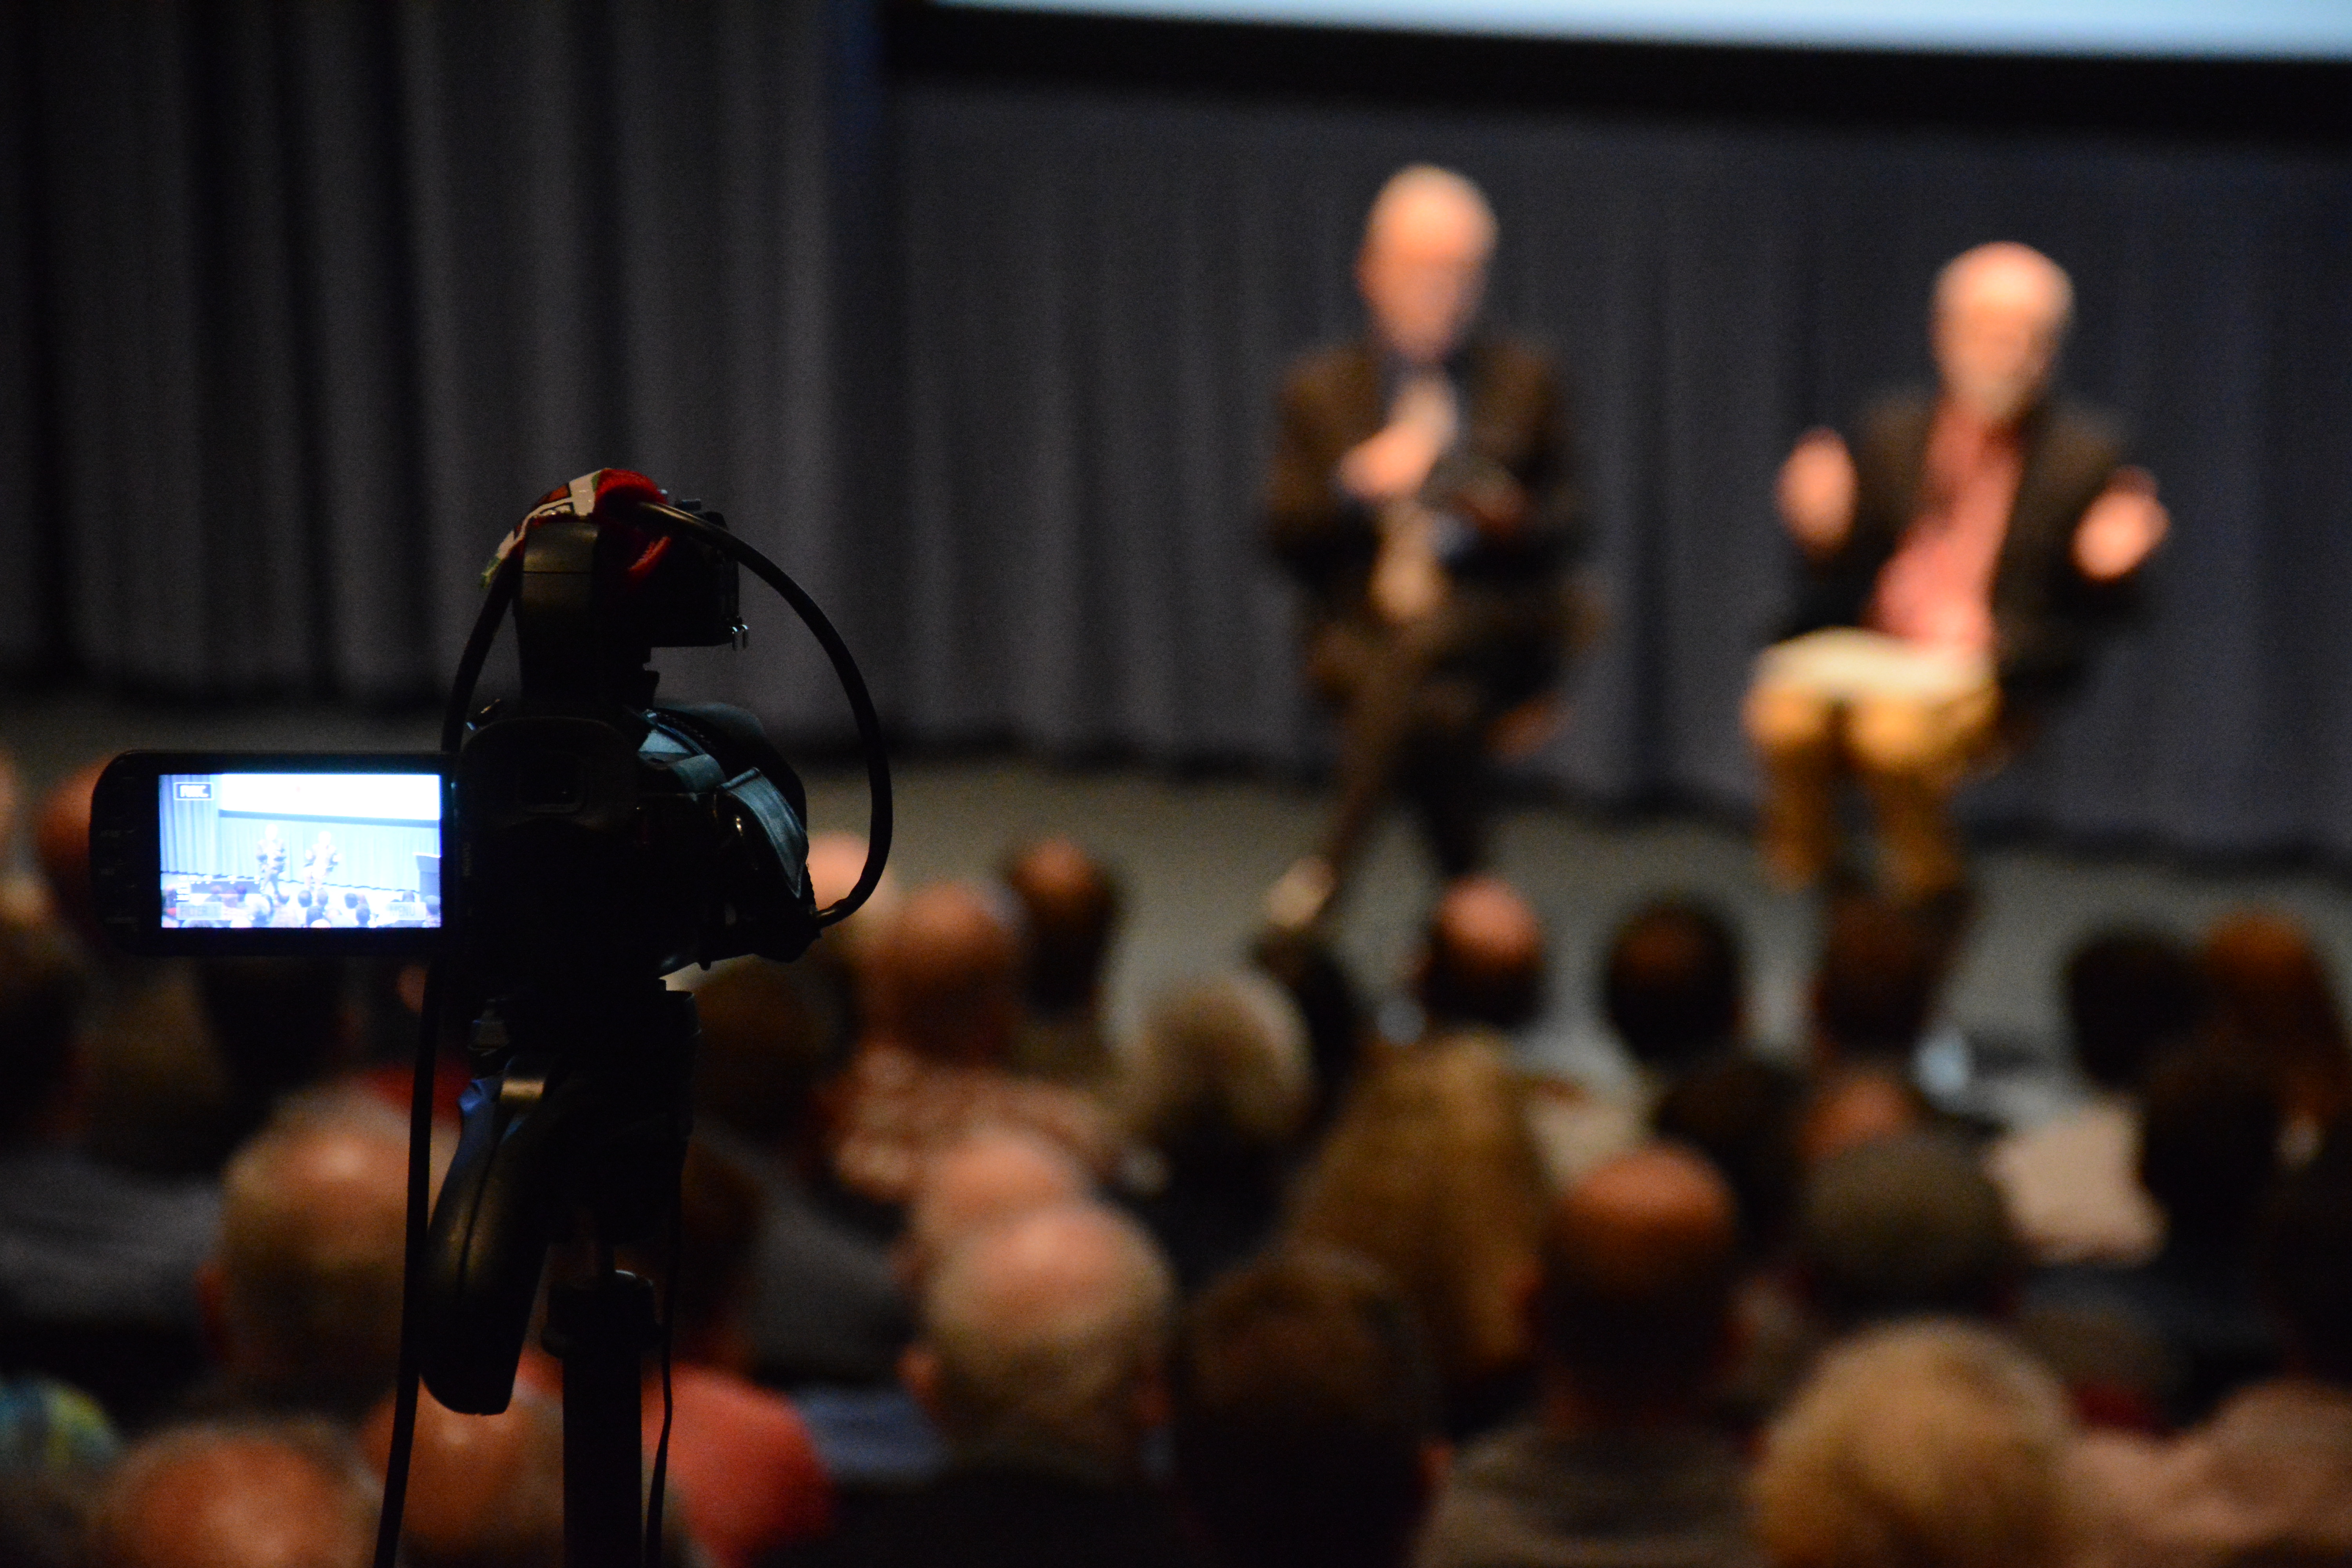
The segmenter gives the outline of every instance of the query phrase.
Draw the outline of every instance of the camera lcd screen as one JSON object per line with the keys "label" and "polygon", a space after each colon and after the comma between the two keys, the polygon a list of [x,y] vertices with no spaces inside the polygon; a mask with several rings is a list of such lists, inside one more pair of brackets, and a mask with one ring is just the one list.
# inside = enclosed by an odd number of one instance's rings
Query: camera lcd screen
{"label": "camera lcd screen", "polygon": [[163,930],[321,931],[425,930],[442,924],[443,778],[436,773],[356,772],[165,773],[158,775],[156,861]]}

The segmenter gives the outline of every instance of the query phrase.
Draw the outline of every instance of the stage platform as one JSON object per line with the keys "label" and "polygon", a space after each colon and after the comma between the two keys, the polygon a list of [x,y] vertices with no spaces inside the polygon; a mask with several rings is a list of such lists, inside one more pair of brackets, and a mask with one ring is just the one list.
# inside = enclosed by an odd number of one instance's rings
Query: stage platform
{"label": "stage platform", "polygon": [[[1157,986],[1234,962],[1256,921],[1263,891],[1317,830],[1323,797],[1302,784],[1241,777],[1173,778],[1139,769],[1063,768],[1032,759],[903,759],[898,769],[898,874],[907,880],[985,875],[1004,847],[1026,835],[1065,831],[1098,848],[1125,876],[1131,913],[1111,985],[1117,1012],[1130,1018]],[[2352,983],[2352,887],[2333,872],[2293,868],[2231,868],[2185,865],[2153,857],[2080,856],[2049,846],[2003,845],[1981,856],[1981,910],[1946,1009],[1993,1083],[1986,1109],[2031,1118],[2063,1091],[2043,1069],[2060,1045],[2056,970],[2069,946],[2097,926],[2132,920],[2189,932],[2221,911],[2254,903],[2286,909],[2315,926],[2342,983]],[[1782,1047],[1796,1040],[1815,916],[1811,901],[1770,892],[1758,878],[1746,837],[1735,823],[1674,816],[1627,820],[1535,803],[1512,809],[1500,828],[1498,869],[1524,889],[1549,921],[1556,965],[1551,1014],[1527,1044],[1531,1058],[1602,1078],[1620,1068],[1592,1011],[1596,948],[1618,916],[1646,897],[1684,890],[1718,902],[1738,920],[1756,971],[1755,1033]],[[240,709],[216,713],[64,700],[0,701],[0,740],[36,787],[89,758],[131,746],[412,748],[432,743],[431,718],[385,719],[317,708]],[[1418,850],[1398,820],[1384,832],[1343,918],[1343,946],[1364,977],[1385,984],[1401,971],[1431,887]],[[863,827],[863,775],[831,766],[809,772],[815,827]]]}

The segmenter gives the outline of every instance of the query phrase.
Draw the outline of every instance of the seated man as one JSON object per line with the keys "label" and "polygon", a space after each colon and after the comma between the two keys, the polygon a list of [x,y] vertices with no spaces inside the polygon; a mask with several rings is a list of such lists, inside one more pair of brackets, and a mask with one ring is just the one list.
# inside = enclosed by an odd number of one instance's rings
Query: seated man
{"label": "seated man", "polygon": [[1121,890],[1112,873],[1072,838],[1055,837],[1026,843],[1009,856],[1001,869],[1003,885],[1019,907],[1026,930],[1024,996],[1028,1015],[1016,1045],[1013,1065],[1018,1072],[1091,1087],[1109,1077],[1114,1062],[1103,1016],[1104,978],[1121,916]]}
{"label": "seated man", "polygon": [[1818,882],[1837,857],[1834,784],[1848,769],[1860,775],[1877,809],[1889,892],[1906,901],[1929,901],[1959,890],[1965,874],[1948,802],[1969,767],[1992,754],[2000,724],[2019,718],[2080,673],[2091,622],[2118,604],[2124,587],[2168,526],[2147,473],[2123,466],[2121,444],[2105,421],[2050,394],[2051,374],[2072,308],[2071,281],[2050,259],[2020,244],[1998,243],[1971,249],[1947,266],[1937,279],[1932,330],[1940,393],[1888,399],[1868,412],[1853,447],[1828,429],[1806,434],[1781,470],[1778,501],[1811,575],[1796,637],[1761,656],[1744,716],[1765,777],[1761,848],[1769,875],[1791,889]]}
{"label": "seated man", "polygon": [[1175,1363],[1173,1447],[1179,1487],[1189,1511],[1223,1560],[1238,1568],[1404,1568],[1442,1467],[1434,1397],[1409,1305],[1378,1270],[1344,1253],[1297,1250],[1276,1253],[1223,1277],[1190,1312]]}
{"label": "seated man", "polygon": [[198,1402],[209,1411],[297,1414],[355,1423],[392,1387],[396,1370],[404,1261],[407,1143],[401,1120],[373,1100],[320,1098],[290,1101],[237,1152],[225,1173],[218,1256],[203,1268],[199,1283],[221,1363],[219,1384]]}
{"label": "seated man", "polygon": [[1660,1144],[1622,1155],[1593,1171],[1555,1205],[1547,1229],[1538,1313],[1542,1396],[1535,1415],[1468,1449],[1438,1505],[1418,1557],[1423,1568],[1583,1563],[1696,1567],[1749,1562],[1743,1503],[1744,1469],[1734,1442],[1706,1421],[1707,1397],[1730,1350],[1736,1224],[1732,1194],[1703,1161]]}
{"label": "seated man", "polygon": [[915,1487],[863,1501],[845,1498],[840,1531],[810,1548],[807,1561],[910,1568],[923,1565],[1179,1564],[1193,1561],[1174,1512],[1144,1479],[1146,1447],[1165,1404],[1162,1369],[1174,1300],[1166,1265],[1135,1225],[1102,1206],[1080,1202],[1034,1211],[983,1232],[951,1251],[924,1289],[921,1336],[905,1359],[906,1382],[936,1419],[952,1457],[945,1473]]}
{"label": "seated man", "polygon": [[2026,1355],[1987,1330],[1958,1322],[1929,1321],[1875,1331],[1832,1354],[1769,1434],[1753,1482],[1757,1532],[1776,1568],[2004,1568],[2075,1561],[2067,1484],[2074,1428],[2063,1389]]}
{"label": "seated man", "polygon": [[2137,1568],[2257,1563],[2340,1563],[2352,1558],[2352,1148],[2339,1142],[2286,1182],[2260,1230],[2259,1273],[2288,1347],[2288,1373],[2249,1384],[2228,1398],[2207,1422],[2166,1443],[2103,1433],[2084,1445],[2084,1469],[2098,1485],[2087,1490],[2103,1504],[2103,1562]]}
{"label": "seated man", "polygon": [[342,1431],[321,1422],[183,1426],[150,1436],[124,1457],[98,1500],[84,1562],[91,1568],[214,1568],[231,1563],[245,1568],[362,1568],[372,1560],[379,1494]]}
{"label": "seated man", "polygon": [[219,1214],[218,1192],[209,1181],[158,1178],[122,1170],[85,1153],[77,1139],[78,1024],[84,980],[53,931],[0,922],[0,1336],[10,1373],[44,1372],[88,1389],[118,1415],[140,1419],[171,1398],[202,1363],[195,1276],[213,1245]]}
{"label": "seated man", "polygon": [[2137,1182],[2134,1168],[2140,1131],[2139,1092],[2146,1071],[2168,1048],[2192,1039],[2205,1008],[2204,984],[2194,955],[2179,939],[2153,931],[2116,930],[2096,935],[2076,949],[2066,963],[2063,986],[2075,1063],[2092,1093],[2085,1103],[2051,1121],[2008,1134],[1990,1151],[1987,1169],[2000,1185],[2037,1263],[2129,1265],[2148,1259],[2161,1242],[2162,1219]]}
{"label": "seated man", "polygon": [[834,1169],[842,1186],[857,1199],[893,1209],[911,1197],[928,1159],[984,1126],[1015,1127],[1057,1142],[1097,1173],[1110,1168],[1115,1146],[1107,1114],[1092,1097],[1066,1086],[1014,1078],[1009,1066],[1022,1020],[1022,944],[979,889],[941,883],[912,893],[862,958],[868,1034],[841,1086]]}
{"label": "seated man", "polygon": [[1475,329],[1496,224],[1481,193],[1461,175],[1418,164],[1392,176],[1372,206],[1357,274],[1372,328],[1366,341],[1321,352],[1296,368],[1286,385],[1265,505],[1272,550],[1306,591],[1306,673],[1318,695],[1341,710],[1340,802],[1318,852],[1295,865],[1269,896],[1268,917],[1276,929],[1304,930],[1323,917],[1393,787],[1414,804],[1445,878],[1477,870],[1484,858],[1486,755],[1501,720],[1557,680],[1569,626],[1562,573],[1573,551],[1571,475],[1561,391],[1547,362],[1518,343]]}

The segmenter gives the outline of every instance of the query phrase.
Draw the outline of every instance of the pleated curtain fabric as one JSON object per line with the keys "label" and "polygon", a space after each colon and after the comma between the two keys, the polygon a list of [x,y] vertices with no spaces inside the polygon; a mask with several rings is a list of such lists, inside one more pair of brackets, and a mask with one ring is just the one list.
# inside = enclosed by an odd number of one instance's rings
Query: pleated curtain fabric
{"label": "pleated curtain fabric", "polygon": [[[489,546],[538,491],[593,466],[633,466],[717,505],[835,609],[908,741],[1008,740],[1057,753],[1297,766],[1324,755],[1328,735],[1297,688],[1289,594],[1259,549],[1255,509],[1274,385],[1291,354],[1358,327],[1349,272],[1365,205],[1386,172],[1412,158],[1453,163],[1487,186],[1504,224],[1491,314],[1557,353],[1573,389],[1595,587],[1612,620],[1575,678],[1571,721],[1528,771],[1581,796],[1740,805],[1754,791],[1735,715],[1751,657],[1788,605],[1793,563],[1769,510],[1772,471],[1796,433],[1927,373],[1924,310],[1936,267],[1984,238],[2025,239],[2071,268],[2079,296],[2065,382],[2125,416],[2177,521],[2137,627],[2117,639],[2032,754],[1968,798],[1969,812],[2084,839],[2135,839],[2202,852],[2352,847],[2352,161],[2343,151],[1945,132],[1841,132],[1236,100],[887,77],[864,0],[112,4],[0,9],[0,656],[19,668],[61,663],[125,689],[420,696],[446,678]],[[675,658],[691,690],[737,698],[798,732],[845,727],[829,675],[781,615],[759,606],[750,655]]]}

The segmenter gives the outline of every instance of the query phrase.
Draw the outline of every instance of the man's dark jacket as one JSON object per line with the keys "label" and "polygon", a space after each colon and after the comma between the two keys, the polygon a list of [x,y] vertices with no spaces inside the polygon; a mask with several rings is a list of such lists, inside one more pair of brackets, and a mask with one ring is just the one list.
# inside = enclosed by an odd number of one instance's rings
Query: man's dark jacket
{"label": "man's dark jacket", "polygon": [[[1527,498],[1524,517],[1507,540],[1479,531],[1445,564],[1455,592],[1508,603],[1519,600],[1558,617],[1563,573],[1577,552],[1576,509],[1566,404],[1556,375],[1545,357],[1507,339],[1483,334],[1471,340],[1448,367],[1460,392],[1462,426],[1456,452],[1440,464],[1422,493],[1425,502],[1444,510],[1462,491],[1500,472]],[[1314,353],[1293,368],[1280,396],[1277,441],[1264,502],[1271,550],[1307,591],[1308,634],[1335,620],[1378,626],[1367,592],[1381,538],[1372,510],[1340,489],[1335,474],[1344,454],[1385,426],[1391,394],[1381,352],[1367,341]]]}
{"label": "man's dark jacket", "polygon": [[[2020,426],[2022,462],[2017,491],[1995,571],[1992,597],[1997,667],[2005,700],[2030,701],[2062,690],[2080,676],[2097,630],[2129,608],[2130,583],[2094,584],[2074,565],[2072,548],[2078,524],[2124,461],[2123,443],[2112,421],[2078,405],[2052,398],[2030,410]],[[1880,575],[1920,510],[1922,474],[1937,404],[1933,395],[1912,392],[1886,398],[1867,410],[1850,446],[1858,480],[1854,521],[1846,540],[1833,554],[1812,563],[1799,614],[1785,636],[1863,622]]]}

